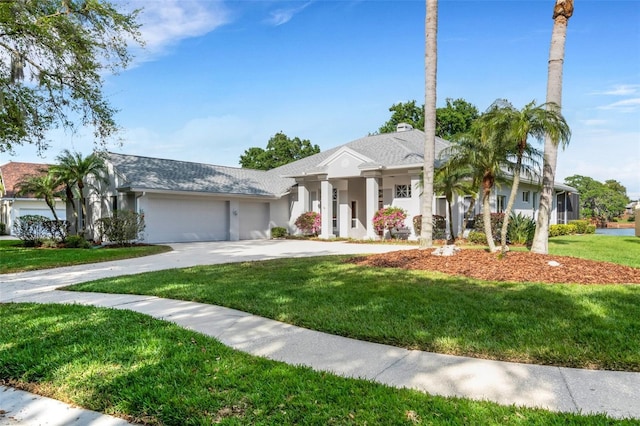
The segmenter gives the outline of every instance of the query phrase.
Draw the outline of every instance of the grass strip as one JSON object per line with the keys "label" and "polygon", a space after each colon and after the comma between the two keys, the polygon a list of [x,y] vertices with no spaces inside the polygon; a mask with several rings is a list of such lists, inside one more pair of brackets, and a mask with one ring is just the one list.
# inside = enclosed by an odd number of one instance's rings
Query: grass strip
{"label": "grass strip", "polygon": [[289,425],[368,424],[400,425],[414,424],[451,425],[459,424],[514,425],[534,424],[557,425],[592,425],[635,424],[630,420],[615,421],[602,415],[584,416],[508,406],[462,399],[437,397],[406,389],[395,389],[368,381],[348,379],[243,354],[226,347],[214,339],[182,329],[175,325],[132,312],[73,305],[0,304],[0,379],[4,382],[87,408],[146,424],[179,425],[233,424]]}
{"label": "grass strip", "polygon": [[44,269],[117,260],[144,256],[166,252],[172,249],[168,246],[155,245],[112,248],[82,249],[71,249],[27,248],[23,247],[21,241],[13,240],[0,240],[0,274]]}
{"label": "grass strip", "polygon": [[363,340],[434,352],[501,360],[571,367],[629,371],[640,371],[640,340],[632,337],[640,335],[640,286],[626,285],[591,286],[558,284],[489,282],[449,276],[434,272],[364,267],[346,263],[340,255],[215,265],[163,271],[107,279],[71,286],[70,290],[148,295],[220,305],[307,328]]}

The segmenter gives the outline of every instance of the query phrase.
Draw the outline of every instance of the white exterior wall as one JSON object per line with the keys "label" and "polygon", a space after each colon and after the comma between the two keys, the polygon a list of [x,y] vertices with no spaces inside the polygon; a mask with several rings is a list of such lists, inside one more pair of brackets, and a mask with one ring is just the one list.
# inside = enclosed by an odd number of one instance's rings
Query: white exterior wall
{"label": "white exterior wall", "polygon": [[[28,215],[38,215],[53,219],[54,219],[53,213],[51,211],[44,200],[40,199],[14,198],[16,199],[5,199],[2,201],[6,215],[6,233],[13,236],[13,226],[17,217]],[[57,199],[55,207],[59,220],[66,220],[66,209],[64,203]]]}

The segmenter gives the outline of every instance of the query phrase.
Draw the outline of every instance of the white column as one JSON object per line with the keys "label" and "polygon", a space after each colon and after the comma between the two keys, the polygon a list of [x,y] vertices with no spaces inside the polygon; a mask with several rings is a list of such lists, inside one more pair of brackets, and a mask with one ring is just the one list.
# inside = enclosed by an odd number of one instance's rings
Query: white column
{"label": "white column", "polygon": [[348,191],[338,191],[338,198],[339,212],[338,216],[339,236],[343,238],[349,238],[349,231],[351,227],[351,220],[350,207],[348,197]]}
{"label": "white column", "polygon": [[300,214],[309,210],[310,207],[309,202],[309,189],[305,186],[304,182],[298,182],[298,201],[300,209]]}
{"label": "white column", "polygon": [[415,231],[413,227],[413,217],[421,214],[421,200],[422,186],[420,185],[421,181],[421,175],[411,175],[411,202],[409,212],[409,216],[407,221],[405,221],[405,226],[406,226],[413,230],[413,234],[417,237],[420,235],[416,235]]}
{"label": "white column", "polygon": [[377,239],[378,235],[372,223],[373,218],[378,209],[379,187],[379,179],[375,177],[366,177],[366,222],[365,224],[367,232],[367,238],[373,239]]}
{"label": "white column", "polygon": [[334,237],[333,232],[332,220],[333,212],[333,196],[332,185],[327,178],[321,182],[321,229],[320,238],[327,239]]}

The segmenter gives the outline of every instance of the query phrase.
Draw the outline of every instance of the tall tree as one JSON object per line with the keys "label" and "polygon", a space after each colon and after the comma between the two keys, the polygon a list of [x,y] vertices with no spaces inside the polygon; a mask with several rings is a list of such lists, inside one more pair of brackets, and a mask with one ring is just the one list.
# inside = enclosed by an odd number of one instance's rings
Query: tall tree
{"label": "tall tree", "polygon": [[[574,9],[573,0],[556,0],[553,15],[554,23],[552,33],[548,67],[548,76],[546,101],[549,108],[556,109],[560,114],[562,101],[562,77],[565,52],[566,33],[569,19],[572,15]],[[532,252],[544,254],[548,253],[548,243],[549,225],[554,193],[554,182],[557,163],[558,147],[558,141],[553,139],[552,135],[545,136],[543,164],[543,185],[541,193],[539,210],[534,238],[532,244]]]}
{"label": "tall tree", "polygon": [[36,198],[42,198],[50,209],[55,220],[59,220],[56,209],[56,198],[60,196],[60,192],[61,182],[55,178],[55,176],[50,173],[42,172],[44,174],[27,176],[16,184],[19,188],[18,194],[31,194]]}
{"label": "tall tree", "polygon": [[490,251],[495,252],[496,248],[491,226],[491,215],[490,196],[497,182],[505,182],[505,170],[513,169],[514,165],[508,158],[508,147],[503,138],[496,137],[496,132],[481,124],[482,116],[473,125],[471,131],[457,137],[453,140],[451,146],[442,151],[442,157],[449,158],[447,162],[451,168],[459,168],[470,167],[473,172],[471,178],[472,182],[480,182],[480,188],[482,196],[483,222],[484,229]]}
{"label": "tall tree", "polygon": [[479,117],[479,111],[474,105],[461,98],[455,99],[447,98],[445,107],[436,108],[436,135],[441,138],[449,140],[458,134],[464,133],[470,130],[473,121]]}
{"label": "tall tree", "polygon": [[240,158],[240,165],[245,168],[260,170],[269,170],[315,154],[319,153],[320,149],[318,145],[312,145],[309,140],[302,140],[297,137],[292,139],[287,136],[283,132],[279,132],[269,139],[266,150],[258,147],[253,147],[246,150]]}
{"label": "tall tree", "polygon": [[[96,182],[103,182],[106,180],[107,170],[104,160],[97,152],[84,157],[79,153],[72,153],[65,149],[56,159],[58,163],[50,167],[50,172],[58,179],[66,185],[66,197],[68,202],[74,203],[74,194],[77,194],[79,204],[82,215],[82,223],[80,227],[81,232],[85,231],[87,223],[87,208],[85,187],[88,191],[93,191],[97,190]],[[75,223],[71,225],[77,230],[77,211],[74,209]]]}
{"label": "tall tree", "polygon": [[420,248],[428,248],[433,246],[433,207],[434,185],[435,151],[436,107],[437,69],[437,39],[438,17],[438,0],[426,0],[425,35],[425,134],[423,180],[424,192],[422,198],[422,219],[420,241]]}
{"label": "tall tree", "polygon": [[47,148],[46,131],[59,126],[74,130],[77,126],[74,117],[79,117],[81,124],[92,127],[97,141],[104,142],[118,130],[114,117],[115,111],[102,94],[103,76],[106,71],[116,72],[126,67],[132,58],[126,46],[132,41],[141,43],[136,19],[138,12],[120,13],[115,5],[106,0],[1,0],[0,5],[0,55],[4,64],[0,69],[0,152],[11,151],[15,145],[34,144],[40,152]]}
{"label": "tall tree", "polygon": [[424,112],[424,105],[420,106],[416,105],[416,100],[412,100],[405,103],[400,102],[392,105],[389,109],[392,114],[389,120],[382,125],[378,130],[378,133],[391,133],[396,132],[398,124],[403,123],[409,124],[416,129],[423,130],[425,125]]}
{"label": "tall tree", "polygon": [[548,134],[555,140],[561,142],[563,146],[567,144],[570,138],[570,128],[560,113],[554,108],[549,108],[545,105],[536,105],[535,100],[529,103],[519,110],[506,101],[498,99],[479,120],[481,126],[487,126],[487,131],[494,132],[495,138],[502,139],[508,155],[515,159],[512,171],[512,185],[504,216],[501,233],[501,241],[502,253],[506,254],[506,242],[509,220],[515,201],[519,187],[521,173],[531,177],[537,174],[536,170],[539,165],[538,159],[541,155],[539,151],[528,142],[530,137],[540,141]]}
{"label": "tall tree", "polygon": [[580,175],[574,175],[566,178],[564,183],[577,189],[580,196],[580,212],[582,217],[591,219],[598,222],[603,222],[610,221],[622,214],[630,200],[626,194],[626,188],[618,182],[614,180],[608,180],[603,183],[589,177]]}

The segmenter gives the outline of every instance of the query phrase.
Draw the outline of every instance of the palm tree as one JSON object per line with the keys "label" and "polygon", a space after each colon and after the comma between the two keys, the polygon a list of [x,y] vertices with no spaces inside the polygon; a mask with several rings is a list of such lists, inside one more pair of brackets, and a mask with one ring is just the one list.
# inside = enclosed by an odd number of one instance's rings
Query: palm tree
{"label": "palm tree", "polygon": [[466,195],[474,195],[477,191],[477,186],[473,186],[473,170],[467,165],[457,167],[452,163],[448,162],[436,169],[434,179],[434,190],[439,193],[444,193],[448,205],[449,225],[449,237],[446,243],[454,243],[456,238],[453,223],[452,207],[454,194],[463,196]]}
{"label": "palm tree", "polygon": [[[546,103],[560,114],[562,97],[562,77],[567,26],[574,9],[573,0],[556,0],[554,7],[553,19],[554,21],[548,65],[548,75]],[[558,147],[558,141],[553,139],[552,135],[546,135],[544,146],[543,175],[543,185],[541,193],[539,210],[535,233],[532,245],[531,252],[548,254],[548,239],[550,215],[553,200],[555,175],[557,162]]]}
{"label": "palm tree", "polygon": [[422,199],[422,223],[420,241],[420,248],[433,247],[433,225],[432,221],[433,215],[432,207],[433,201],[433,192],[435,157],[436,104],[437,62],[437,44],[438,0],[426,0],[425,35],[425,136],[423,179],[424,193]]}
{"label": "palm tree", "polygon": [[503,144],[509,149],[509,155],[515,159],[512,171],[512,187],[504,215],[501,233],[501,241],[502,253],[506,254],[506,242],[509,220],[515,201],[519,186],[521,174],[525,174],[531,177],[535,175],[541,153],[527,141],[532,137],[541,141],[547,134],[564,145],[570,140],[570,129],[563,117],[553,108],[548,108],[547,104],[537,105],[534,100],[518,111],[509,103],[503,100],[497,100],[489,109],[480,120],[491,131],[496,133],[495,137],[504,139]]}
{"label": "palm tree", "polygon": [[449,158],[448,163],[450,167],[459,168],[469,167],[473,170],[471,181],[480,183],[483,207],[483,219],[484,229],[490,251],[495,253],[496,249],[491,228],[491,214],[490,201],[491,193],[497,182],[504,180],[505,170],[510,169],[513,165],[508,158],[508,151],[502,138],[496,138],[496,133],[483,124],[481,116],[472,126],[471,131],[455,138],[451,146],[443,151],[442,155]]}
{"label": "palm tree", "polygon": [[17,183],[19,194],[32,194],[36,198],[42,198],[50,209],[55,220],[59,222],[59,219],[55,208],[56,202],[55,198],[60,196],[60,189],[61,183],[56,179],[54,175],[47,173],[48,174],[26,176],[24,179]]}
{"label": "palm tree", "polygon": [[77,211],[74,206],[75,192],[77,195],[82,215],[82,225],[80,229],[83,233],[86,227],[87,210],[85,192],[85,187],[89,190],[96,190],[96,185],[88,183],[88,178],[93,178],[98,181],[106,181],[107,170],[103,158],[96,152],[84,157],[79,153],[72,153],[68,150],[64,150],[56,159],[58,164],[51,166],[50,171],[65,184],[65,191],[67,200],[74,208],[74,216],[77,230]]}

